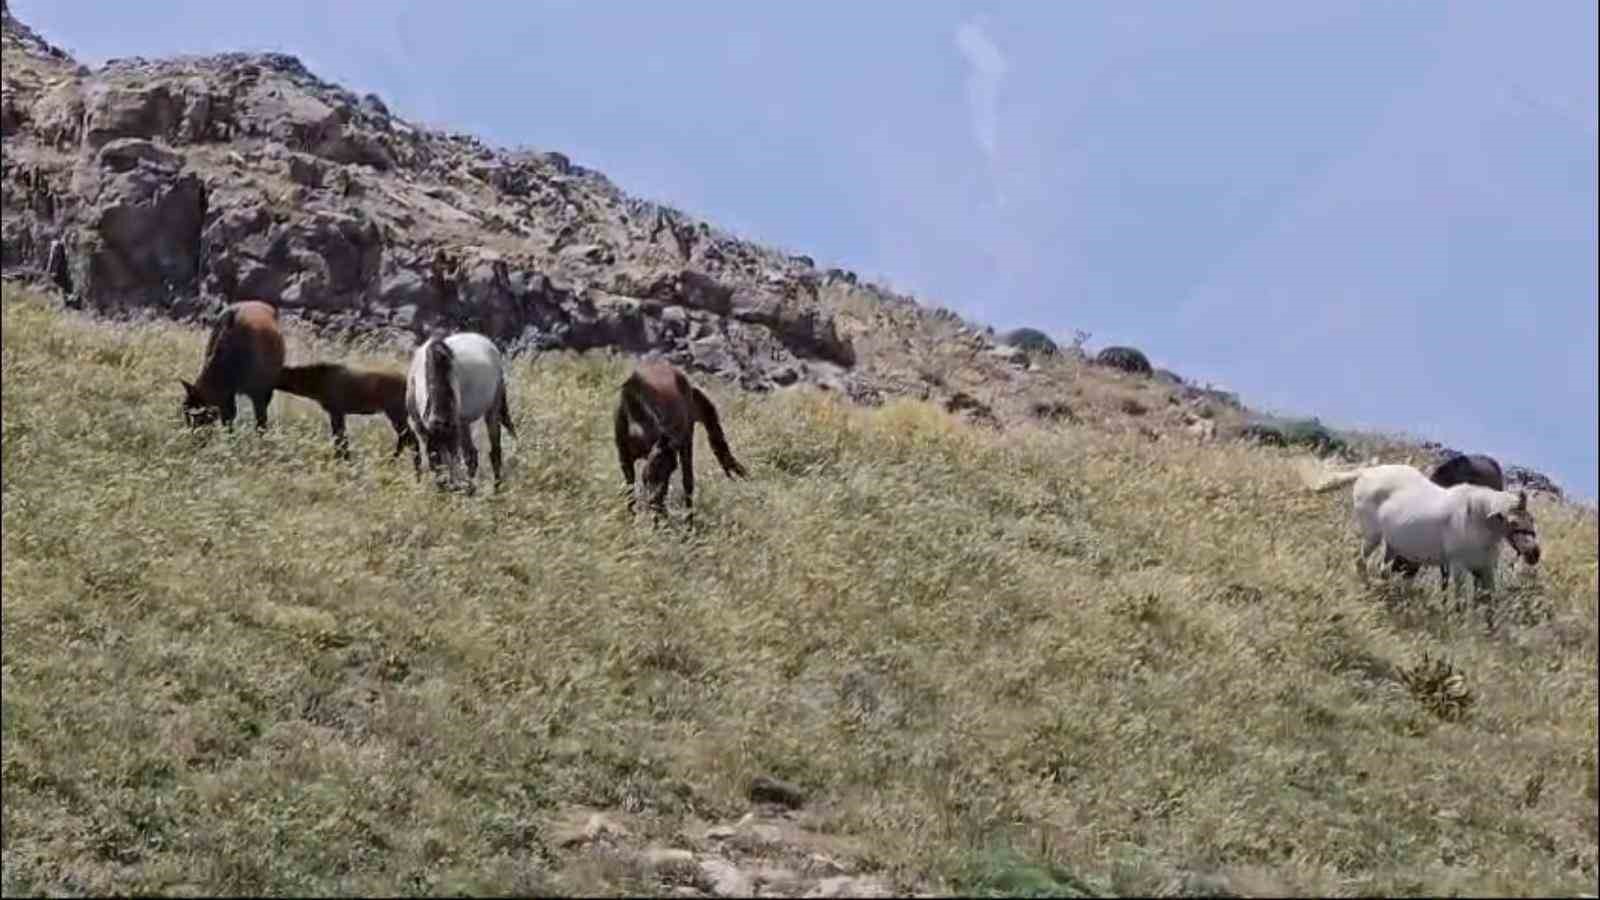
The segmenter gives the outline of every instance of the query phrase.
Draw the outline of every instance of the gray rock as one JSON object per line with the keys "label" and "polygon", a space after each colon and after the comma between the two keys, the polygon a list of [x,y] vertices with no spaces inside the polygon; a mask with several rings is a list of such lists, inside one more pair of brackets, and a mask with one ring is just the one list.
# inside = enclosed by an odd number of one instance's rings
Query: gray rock
{"label": "gray rock", "polygon": [[184,160],[181,154],[155,144],[148,140],[140,138],[120,138],[105,143],[97,155],[97,162],[103,168],[113,172],[126,172],[140,165],[145,165],[159,172],[170,174],[175,173],[182,167]]}
{"label": "gray rock", "polygon": [[793,809],[801,808],[806,802],[805,793],[797,786],[785,781],[766,775],[757,775],[751,781],[748,792],[749,800],[758,803],[772,803]]}
{"label": "gray rock", "polygon": [[90,306],[102,309],[149,305],[167,305],[173,293],[194,290],[199,272],[200,237],[206,213],[206,188],[193,173],[179,174],[142,166],[120,173],[106,175],[86,215],[87,228],[80,232],[79,247],[70,276]]}
{"label": "gray rock", "polygon": [[723,897],[749,897],[754,895],[754,885],[750,877],[731,862],[716,858],[703,858],[699,862],[704,887],[715,895]]}
{"label": "gray rock", "polygon": [[1026,327],[1021,327],[1002,334],[999,339],[1001,343],[1018,348],[1029,353],[1044,355],[1052,355],[1058,352],[1058,346],[1048,335],[1037,329]]}
{"label": "gray rock", "polygon": [[1030,361],[1026,352],[1016,346],[1000,346],[987,351],[987,355],[996,360],[1016,368],[1024,369],[1028,367]]}
{"label": "gray rock", "polygon": [[116,138],[165,138],[174,134],[182,117],[182,104],[161,84],[135,88],[99,84],[90,89],[85,98],[86,113],[84,122],[83,141],[89,149],[98,149]]}
{"label": "gray rock", "polygon": [[1121,370],[1133,374],[1150,375],[1153,370],[1148,358],[1140,351],[1132,347],[1114,346],[1102,349],[1095,357],[1096,364]]}

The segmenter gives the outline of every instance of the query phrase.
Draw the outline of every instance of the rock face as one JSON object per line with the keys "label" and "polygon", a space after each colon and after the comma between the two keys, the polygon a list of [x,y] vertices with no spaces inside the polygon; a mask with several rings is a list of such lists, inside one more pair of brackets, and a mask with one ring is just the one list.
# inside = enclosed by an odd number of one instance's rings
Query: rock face
{"label": "rock face", "polygon": [[470,137],[425,130],[395,117],[374,96],[360,97],[317,78],[291,56],[234,54],[165,60],[115,59],[96,71],[84,70],[14,20],[6,10],[5,143],[3,265],[6,274],[47,279],[81,305],[109,315],[150,308],[178,316],[197,315],[238,299],[261,298],[315,324],[343,329],[390,328],[419,337],[438,330],[473,327],[511,348],[614,348],[633,353],[658,352],[685,366],[761,391],[799,382],[847,382],[858,356],[821,291],[871,293],[872,289],[816,272],[811,261],[756,247],[669,209],[625,196],[603,177],[558,155],[492,150]]}
{"label": "rock face", "polygon": [[[0,2],[5,59],[1,70],[0,275],[50,286],[75,304],[109,317],[144,311],[201,320],[230,301],[271,300],[288,316],[338,334],[387,334],[406,346],[431,333],[467,327],[487,334],[508,351],[605,349],[662,356],[677,365],[759,392],[811,384],[869,406],[898,395],[927,400],[986,426],[1007,427],[1031,421],[1101,428],[1128,417],[1115,392],[1078,391],[1084,385],[1152,372],[1148,359],[1133,347],[1106,348],[1092,367],[1033,328],[1002,335],[838,269],[742,240],[673,209],[627,196],[602,175],[558,153],[495,149],[465,135],[426,129],[396,116],[375,95],[360,96],[316,77],[291,55],[234,53],[158,60],[120,59],[90,71],[28,29]],[[1219,431],[1247,417],[1238,398],[1162,375],[1148,384],[1220,415]]]}

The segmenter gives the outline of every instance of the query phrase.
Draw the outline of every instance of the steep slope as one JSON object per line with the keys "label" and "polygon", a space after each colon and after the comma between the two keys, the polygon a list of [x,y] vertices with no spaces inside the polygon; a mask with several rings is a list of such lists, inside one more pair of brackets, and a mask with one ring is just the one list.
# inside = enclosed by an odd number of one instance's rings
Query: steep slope
{"label": "steep slope", "polygon": [[[562,353],[514,363],[509,388],[519,425],[503,494],[451,499],[415,483],[380,420],[353,424],[355,465],[335,464],[321,411],[293,397],[274,403],[274,430],[197,441],[178,428],[171,361],[197,358],[205,333],[164,322],[109,327],[6,288],[0,307],[3,682],[0,859],[4,894],[490,894],[856,896],[879,892],[1545,896],[1593,892],[1597,874],[1597,534],[1594,514],[1536,499],[1545,560],[1538,571],[1506,570],[1493,631],[1428,588],[1359,581],[1352,565],[1347,499],[1305,495],[1281,451],[1232,443],[1209,447],[1073,428],[977,429],[913,399],[864,408],[813,390],[747,393],[707,380],[750,479],[701,478],[696,529],[655,529],[624,517],[607,419],[625,360]],[[757,776],[782,778],[804,795],[798,810],[786,790],[752,790]],[[321,354],[335,349],[297,328],[295,344]],[[393,365],[393,350],[358,358]]]}

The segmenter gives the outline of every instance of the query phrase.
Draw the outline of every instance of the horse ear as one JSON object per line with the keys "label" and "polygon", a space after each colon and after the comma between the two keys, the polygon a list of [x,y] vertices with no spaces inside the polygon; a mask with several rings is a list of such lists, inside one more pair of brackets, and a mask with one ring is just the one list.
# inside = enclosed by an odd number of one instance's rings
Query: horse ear
{"label": "horse ear", "polygon": [[1525,489],[1519,489],[1518,494],[1518,503],[1516,509],[1519,511],[1525,511],[1527,508],[1527,494]]}
{"label": "horse ear", "polygon": [[195,389],[193,385],[186,380],[179,378],[178,381],[183,388],[186,396],[192,397],[195,393]]}

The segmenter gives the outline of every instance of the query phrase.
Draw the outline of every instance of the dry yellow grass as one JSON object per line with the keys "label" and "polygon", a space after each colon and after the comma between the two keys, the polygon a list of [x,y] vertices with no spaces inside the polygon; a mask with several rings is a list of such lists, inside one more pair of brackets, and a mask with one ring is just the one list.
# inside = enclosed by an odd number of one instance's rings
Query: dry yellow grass
{"label": "dry yellow grass", "polygon": [[[804,785],[829,831],[860,839],[862,865],[927,889],[1049,893],[1070,886],[1026,866],[1046,862],[1100,893],[1567,894],[1596,891],[1597,535],[1593,513],[1540,503],[1544,566],[1507,575],[1497,630],[1446,612],[1434,588],[1363,587],[1356,577],[1346,495],[1305,495],[1286,452],[1146,440],[1079,429],[974,430],[921,403],[860,410],[810,392],[756,398],[709,386],[751,480],[735,483],[701,466],[697,529],[654,529],[623,517],[609,430],[623,360],[550,356],[513,362],[510,399],[519,430],[502,495],[442,496],[385,458],[393,438],[380,419],[356,420],[353,466],[333,461],[322,412],[293,396],[274,399],[274,431],[196,440],[178,428],[176,377],[192,375],[204,334],[170,325],[107,327],[7,289],[3,305],[3,892],[498,893],[666,891],[635,868],[597,865],[550,840],[560,811],[576,805],[626,810],[664,842],[690,821],[738,815],[749,776],[768,772]],[[296,335],[291,358],[339,353]]]}

